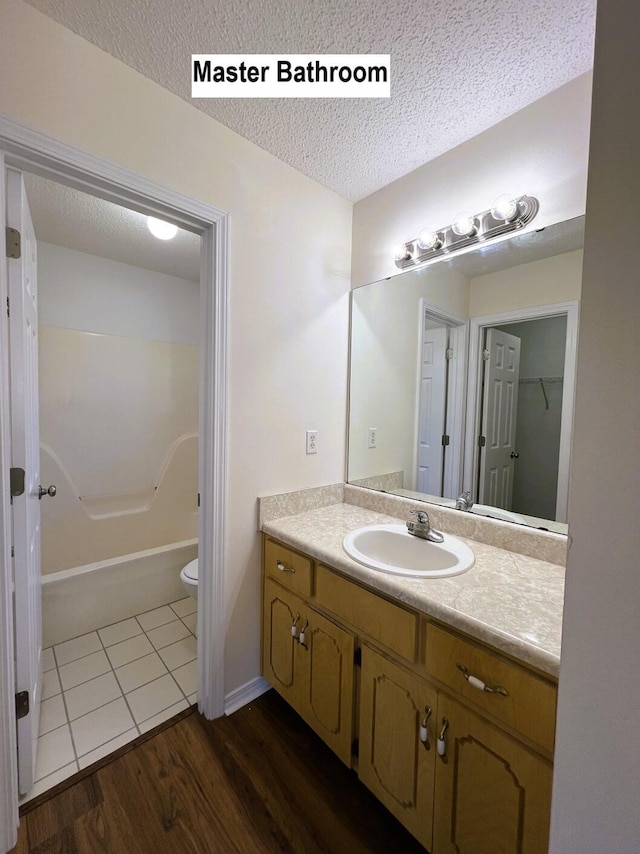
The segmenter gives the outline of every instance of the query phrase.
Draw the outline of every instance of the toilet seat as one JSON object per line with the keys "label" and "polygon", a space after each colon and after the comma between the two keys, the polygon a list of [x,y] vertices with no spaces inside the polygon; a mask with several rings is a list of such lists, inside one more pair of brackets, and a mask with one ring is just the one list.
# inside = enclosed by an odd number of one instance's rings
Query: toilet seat
{"label": "toilet seat", "polygon": [[198,557],[187,564],[183,569],[181,574],[188,579],[196,583],[198,582]]}

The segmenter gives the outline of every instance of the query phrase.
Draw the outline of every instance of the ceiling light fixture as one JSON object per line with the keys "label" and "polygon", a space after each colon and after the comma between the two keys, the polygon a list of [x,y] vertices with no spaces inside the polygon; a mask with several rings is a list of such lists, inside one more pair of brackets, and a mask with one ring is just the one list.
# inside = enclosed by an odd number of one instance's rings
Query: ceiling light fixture
{"label": "ceiling light fixture", "polygon": [[482,243],[522,228],[532,221],[539,211],[539,203],[536,198],[524,195],[517,198],[504,194],[495,199],[491,208],[475,215],[467,211],[457,214],[451,225],[435,230],[424,228],[418,232],[417,237],[395,248],[394,255],[396,266],[402,268],[415,267],[442,255],[451,253],[478,243]]}
{"label": "ceiling light fixture", "polygon": [[176,236],[178,229],[176,225],[169,223],[151,216],[149,216],[147,224],[150,232],[157,238],[161,240],[170,240]]}

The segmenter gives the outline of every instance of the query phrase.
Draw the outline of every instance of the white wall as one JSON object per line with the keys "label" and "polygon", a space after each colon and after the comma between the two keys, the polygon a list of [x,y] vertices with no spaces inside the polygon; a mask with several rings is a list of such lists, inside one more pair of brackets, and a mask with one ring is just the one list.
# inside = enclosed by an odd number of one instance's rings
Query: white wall
{"label": "white wall", "polygon": [[[260,554],[256,512],[256,496],[344,480],[351,204],[286,165],[19,0],[2,0],[0,113],[65,142],[122,165],[153,180],[230,212],[231,246],[229,473],[226,585],[228,625],[226,651],[226,692],[233,690],[259,674],[260,594]],[[305,456],[306,428],[319,429],[319,454]]]}
{"label": "white wall", "polygon": [[637,677],[640,622],[640,560],[638,544],[639,425],[640,409],[638,332],[640,325],[639,251],[640,213],[635,189],[640,162],[640,115],[637,88],[640,72],[637,32],[637,4],[631,0],[610,0],[598,4],[591,139],[569,519],[571,544],[568,556],[550,854],[631,854],[640,848],[640,814],[638,790],[640,743],[638,736],[640,683]]}
{"label": "white wall", "polygon": [[540,211],[528,230],[573,218],[584,213],[591,85],[590,74],[585,74],[468,141],[383,188],[355,205],[353,227],[352,276],[354,287],[399,273],[392,255],[393,246],[415,237],[421,227],[438,228],[447,225],[460,210],[478,211],[487,210],[500,193],[527,194],[535,196],[540,200]]}
{"label": "white wall", "polygon": [[118,336],[197,346],[198,340],[199,283],[156,272],[44,242],[38,240],[38,301],[39,323],[43,325]]}

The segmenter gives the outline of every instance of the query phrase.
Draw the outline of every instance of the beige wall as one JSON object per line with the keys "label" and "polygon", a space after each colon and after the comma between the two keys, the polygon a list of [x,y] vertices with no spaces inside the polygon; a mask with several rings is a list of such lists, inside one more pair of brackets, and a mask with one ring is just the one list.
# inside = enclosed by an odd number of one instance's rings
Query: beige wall
{"label": "beige wall", "polygon": [[443,228],[461,210],[481,211],[488,208],[500,193],[531,194],[540,200],[540,211],[529,229],[538,228],[584,214],[591,83],[590,74],[585,74],[468,141],[383,188],[355,205],[353,223],[352,278],[354,287],[399,273],[393,259],[392,247],[414,237],[421,227]]}
{"label": "beige wall", "polygon": [[[226,584],[228,617],[226,691],[234,689],[259,674],[259,540],[256,531],[256,496],[343,480],[344,472],[349,271],[352,205],[343,200],[36,11],[18,0],[2,0],[0,39],[3,73],[0,112],[12,119],[230,212],[231,246],[229,477]],[[305,456],[306,428],[319,429],[320,453]]]}
{"label": "beige wall", "polygon": [[476,317],[544,305],[576,300],[580,300],[582,267],[582,250],[576,250],[571,252],[479,277],[470,280],[470,317]]}
{"label": "beige wall", "polygon": [[632,0],[610,0],[598,4],[591,139],[569,519],[572,542],[568,557],[550,854],[630,854],[639,850],[640,814],[638,794],[640,685],[637,677],[640,623],[640,557],[638,545],[638,516],[640,393],[638,382],[639,368],[640,292],[638,271],[640,212],[635,191],[640,163],[640,115],[637,88],[640,72],[637,32],[637,4]]}

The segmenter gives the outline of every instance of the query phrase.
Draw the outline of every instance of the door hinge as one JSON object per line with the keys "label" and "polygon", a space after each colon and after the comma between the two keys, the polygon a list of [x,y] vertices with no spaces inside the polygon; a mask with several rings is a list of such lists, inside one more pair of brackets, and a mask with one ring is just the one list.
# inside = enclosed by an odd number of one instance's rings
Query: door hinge
{"label": "door hinge", "polygon": [[351,752],[352,756],[353,757],[357,758],[359,755],[359,740],[358,738],[354,738],[352,742],[351,748]]}
{"label": "door hinge", "polygon": [[490,352],[488,349],[484,349],[482,355],[482,357],[484,361],[488,361],[490,357]]}
{"label": "door hinge", "polygon": [[445,352],[445,354],[446,360],[450,360],[453,359],[453,348],[447,348]]}
{"label": "door hinge", "polygon": [[29,714],[30,708],[29,695],[29,691],[23,691],[15,694],[16,719],[20,719],[25,717]]}
{"label": "door hinge", "polygon": [[22,495],[25,490],[25,470],[21,468],[13,467],[10,470],[10,494],[12,498]]}
{"label": "door hinge", "polygon": [[21,256],[21,236],[18,230],[10,227],[6,227],[6,255],[8,258],[19,259]]}
{"label": "door hinge", "polygon": [[362,652],[361,647],[357,647],[354,652],[354,665],[358,667],[360,667],[362,663]]}
{"label": "door hinge", "polygon": [[445,434],[442,437],[442,445],[444,446],[448,446],[450,442],[450,438],[449,435]]}
{"label": "door hinge", "polygon": [[485,447],[486,443],[486,437],[481,435],[478,438],[478,443],[479,447]]}
{"label": "door hinge", "polygon": [[11,557],[14,558],[15,556],[15,549],[13,544],[11,547]]}
{"label": "door hinge", "polygon": [[10,317],[10,300],[8,296],[7,296],[6,300],[7,312],[7,317]]}

